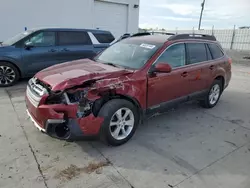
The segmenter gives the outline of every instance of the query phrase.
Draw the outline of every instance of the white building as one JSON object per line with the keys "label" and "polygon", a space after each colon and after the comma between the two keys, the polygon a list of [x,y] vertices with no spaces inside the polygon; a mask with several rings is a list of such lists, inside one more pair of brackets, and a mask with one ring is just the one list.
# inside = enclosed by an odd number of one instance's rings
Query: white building
{"label": "white building", "polygon": [[46,27],[80,28],[97,28],[111,31],[116,38],[127,32],[138,32],[139,12],[139,0],[1,0],[0,7],[0,42],[22,31],[27,27],[29,29],[33,28]]}

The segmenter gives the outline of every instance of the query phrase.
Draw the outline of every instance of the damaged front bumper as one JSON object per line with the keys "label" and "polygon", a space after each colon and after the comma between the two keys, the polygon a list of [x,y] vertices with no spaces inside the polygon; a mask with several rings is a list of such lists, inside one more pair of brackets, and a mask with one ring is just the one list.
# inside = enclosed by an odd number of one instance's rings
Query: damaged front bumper
{"label": "damaged front bumper", "polygon": [[82,137],[98,135],[101,126],[105,118],[100,117],[96,117],[91,113],[85,116],[79,117],[78,114],[79,106],[76,104],[46,104],[45,101],[48,96],[44,95],[40,98],[33,92],[31,87],[28,84],[27,88],[25,100],[26,101],[27,113],[31,120],[34,124],[40,131],[45,133],[51,136],[59,139],[68,140],[74,140],[82,138]]}
{"label": "damaged front bumper", "polygon": [[[40,131],[49,135],[56,138],[67,140],[74,140],[82,138],[88,136],[98,135],[101,125],[104,119],[101,117],[95,117],[92,113],[88,116],[80,118],[74,117],[68,117],[64,115],[73,108],[69,107],[68,109],[65,105],[64,112],[60,113],[55,111],[62,106],[52,105],[54,106],[46,105],[42,105],[36,108],[26,99],[27,113],[31,120],[34,124]],[[58,119],[59,116],[62,119]]]}

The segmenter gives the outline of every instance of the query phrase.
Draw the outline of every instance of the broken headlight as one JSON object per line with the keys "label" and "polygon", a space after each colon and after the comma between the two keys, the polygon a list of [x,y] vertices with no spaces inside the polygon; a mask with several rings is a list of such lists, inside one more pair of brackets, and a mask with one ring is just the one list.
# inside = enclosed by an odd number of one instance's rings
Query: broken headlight
{"label": "broken headlight", "polygon": [[60,92],[56,93],[50,94],[46,100],[45,104],[51,104],[49,105],[54,104],[66,104],[66,102],[65,98],[63,94],[63,92]]}
{"label": "broken headlight", "polygon": [[82,90],[78,90],[78,91],[72,93],[70,92],[66,93],[66,97],[65,97],[69,104],[78,104],[77,118],[78,117],[83,117],[88,116],[91,112],[91,108],[93,103],[86,98],[85,96],[87,92]]}

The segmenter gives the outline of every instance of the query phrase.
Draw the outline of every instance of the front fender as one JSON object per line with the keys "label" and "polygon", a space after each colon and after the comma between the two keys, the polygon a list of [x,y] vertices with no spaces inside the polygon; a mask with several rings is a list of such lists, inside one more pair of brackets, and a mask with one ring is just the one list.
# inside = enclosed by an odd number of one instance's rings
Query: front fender
{"label": "front fender", "polygon": [[94,100],[98,98],[99,98],[98,95],[102,95],[104,93],[110,93],[119,95],[128,96],[134,99],[139,103],[141,108],[144,109],[146,108],[146,79],[138,79],[134,80],[129,78],[129,77],[124,78],[126,79],[121,79],[117,78],[113,79],[106,79],[97,81],[93,87],[89,90],[88,94],[88,98]]}
{"label": "front fender", "polygon": [[9,62],[15,65],[21,72],[22,73],[23,72],[23,68],[20,61],[19,62],[18,58],[11,57],[5,56],[0,56],[0,61]]}

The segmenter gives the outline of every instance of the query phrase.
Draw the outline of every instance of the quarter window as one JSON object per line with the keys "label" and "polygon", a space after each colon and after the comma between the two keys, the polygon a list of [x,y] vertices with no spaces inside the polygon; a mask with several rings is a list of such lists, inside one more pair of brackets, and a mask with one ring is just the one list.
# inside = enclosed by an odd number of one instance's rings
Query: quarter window
{"label": "quarter window", "polygon": [[43,32],[41,32],[33,36],[26,41],[25,40],[25,44],[28,43],[29,43],[34,46],[37,47],[42,47],[55,46],[56,37],[55,36],[55,32],[45,31]]}
{"label": "quarter window", "polygon": [[208,44],[210,50],[213,57],[213,59],[217,59],[223,56],[224,55],[220,48],[215,44]]}
{"label": "quarter window", "polygon": [[60,32],[58,33],[59,45],[87,45],[91,44],[90,38],[89,37],[87,33],[85,32],[74,32],[70,31],[68,32]]}
{"label": "quarter window", "polygon": [[95,36],[99,43],[110,43],[115,39],[111,33],[93,33],[94,37]]}
{"label": "quarter window", "polygon": [[187,63],[188,64],[193,64],[201,62],[207,61],[207,55],[206,48],[204,43],[187,43],[187,48],[188,58],[189,56]]}
{"label": "quarter window", "polygon": [[167,63],[173,68],[180,67],[185,65],[185,45],[183,44],[176,44],[170,47],[161,55],[157,61],[157,63]]}

